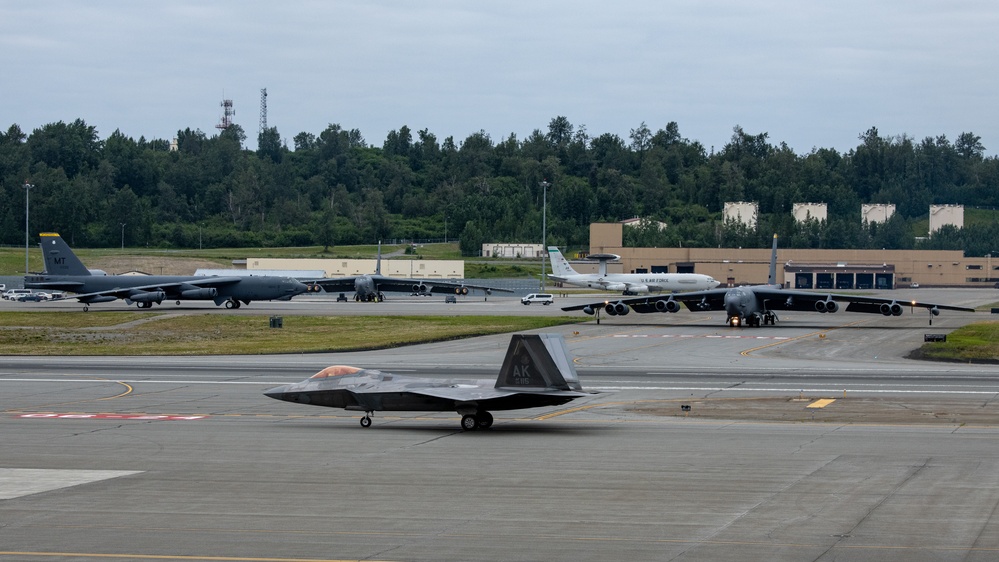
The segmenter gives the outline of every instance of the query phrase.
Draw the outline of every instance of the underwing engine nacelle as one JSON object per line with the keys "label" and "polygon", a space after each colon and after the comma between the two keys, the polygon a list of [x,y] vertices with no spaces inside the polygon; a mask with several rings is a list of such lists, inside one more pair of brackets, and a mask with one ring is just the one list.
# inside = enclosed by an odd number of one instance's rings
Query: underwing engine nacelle
{"label": "underwing engine nacelle", "polygon": [[815,308],[818,312],[823,313],[834,313],[838,311],[839,307],[837,303],[830,299],[823,301],[816,301]]}
{"label": "underwing engine nacelle", "polygon": [[880,311],[883,315],[888,316],[898,316],[902,315],[903,311],[903,307],[894,301],[890,304],[886,303],[880,305]]}
{"label": "underwing engine nacelle", "polygon": [[428,288],[426,285],[422,284],[414,284],[412,288],[412,292],[414,293],[421,294],[428,292]]}
{"label": "underwing engine nacelle", "polygon": [[620,316],[627,315],[630,311],[630,307],[619,300],[618,302],[614,303],[607,303],[605,306],[605,312],[609,315],[613,316],[622,315]]}
{"label": "underwing engine nacelle", "polygon": [[208,300],[216,298],[218,294],[217,288],[199,288],[197,289],[190,289],[181,291],[179,296],[183,299],[196,300]]}
{"label": "underwing engine nacelle", "polygon": [[664,312],[675,313],[680,310],[680,304],[676,301],[671,298],[670,299],[663,301],[664,300],[656,301],[655,308],[657,312]]}
{"label": "underwing engine nacelle", "polygon": [[129,295],[127,300],[140,303],[153,303],[160,304],[166,296],[164,291],[161,290],[157,291],[149,291],[139,292]]}

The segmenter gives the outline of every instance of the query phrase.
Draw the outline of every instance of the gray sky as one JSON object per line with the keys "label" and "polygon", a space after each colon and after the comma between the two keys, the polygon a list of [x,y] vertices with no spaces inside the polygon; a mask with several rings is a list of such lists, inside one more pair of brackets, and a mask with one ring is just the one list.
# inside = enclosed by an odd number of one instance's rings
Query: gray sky
{"label": "gray sky", "polygon": [[482,129],[498,142],[513,133],[521,140],[560,114],[593,136],[610,132],[625,138],[644,121],[654,131],[675,120],[683,136],[719,151],[739,124],[748,134],[768,133],[771,144],[785,142],[800,155],[818,147],[846,151],[859,145],[858,136],[874,125],[883,136],[907,134],[917,140],[943,134],[953,142],[962,131],[979,134],[989,156],[999,153],[999,67],[999,3],[993,0],[775,1],[520,1],[210,1],[172,0],[161,2],[56,0],[0,3],[0,128],[16,123],[27,133],[47,123],[82,118],[105,138],[118,128],[127,136],[168,139],[187,126],[215,135],[223,97],[233,99],[237,122],[245,129],[251,149],[257,142],[261,88],[268,88],[268,122],[289,143],[298,132],[320,133],[330,123],[360,130],[367,142],[380,147],[388,131],[404,126],[460,141]]}

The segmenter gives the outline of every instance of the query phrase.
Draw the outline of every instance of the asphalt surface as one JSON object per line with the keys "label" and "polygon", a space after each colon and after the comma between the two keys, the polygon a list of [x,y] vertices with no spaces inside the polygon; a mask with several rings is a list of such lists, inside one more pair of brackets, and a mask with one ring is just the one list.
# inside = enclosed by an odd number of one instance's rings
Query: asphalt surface
{"label": "asphalt surface", "polygon": [[[943,313],[932,322],[919,311],[897,318],[855,314],[786,314],[778,327],[724,328],[719,314],[632,315],[561,327],[585,388],[600,393],[559,408],[500,412],[489,431],[461,432],[457,414],[375,413],[373,427],[361,429],[357,413],[277,402],[260,394],[269,387],[303,379],[328,364],[344,363],[422,376],[495,377],[510,337],[497,336],[363,353],[254,357],[0,358],[0,560],[705,560],[999,560],[999,367],[920,362],[904,359],[930,333],[943,333],[989,314]],[[469,300],[446,306],[434,298],[405,298],[378,304],[311,302],[301,310],[333,309],[340,313],[412,314],[442,308],[486,314],[564,314],[555,307],[523,307],[514,299]],[[918,292],[919,298],[963,305],[990,302],[991,291]],[[218,313],[294,314],[297,300]],[[40,309],[40,305],[13,302],[0,309]]]}

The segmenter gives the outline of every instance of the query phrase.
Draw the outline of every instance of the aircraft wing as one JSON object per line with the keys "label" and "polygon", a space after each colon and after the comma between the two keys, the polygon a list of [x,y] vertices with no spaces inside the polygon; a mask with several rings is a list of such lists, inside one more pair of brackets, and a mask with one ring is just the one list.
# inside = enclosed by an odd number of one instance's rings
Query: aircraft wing
{"label": "aircraft wing", "polygon": [[696,312],[719,310],[724,310],[724,298],[728,289],[712,289],[708,290],[696,291],[682,293],[675,293],[652,296],[647,296],[618,299],[611,298],[596,302],[562,308],[566,311],[574,311],[602,307],[610,303],[622,303],[634,309],[638,312],[649,312],[656,311],[658,302],[674,301],[684,305],[690,310]]}
{"label": "aircraft wing", "polygon": [[569,397],[573,398],[588,396],[592,393],[587,392],[544,389],[512,389],[489,387],[469,386],[432,387],[415,389],[409,389],[408,392],[430,397],[458,402],[475,402],[484,407],[488,407],[489,401],[501,399],[519,395],[539,395]]}
{"label": "aircraft wing", "polygon": [[[53,301],[60,300],[78,299],[82,302],[88,299],[107,297],[122,299],[130,298],[138,292],[165,291],[168,295],[183,287],[204,288],[214,288],[240,282],[242,278],[238,277],[222,277],[210,276],[202,278],[194,278],[180,282],[165,283],[122,287],[86,293],[75,293],[59,299],[52,299]],[[72,292],[71,288],[63,289]],[[77,288],[84,285],[80,283]]]}
{"label": "aircraft wing", "polygon": [[[371,278],[379,291],[404,292],[418,292],[422,290],[434,293],[455,293],[460,294],[468,289],[475,289],[490,292],[494,291],[510,293],[515,292],[507,289],[468,284],[460,282],[443,281],[428,279],[394,278],[371,274]],[[346,291],[354,289],[357,276],[340,278],[309,280],[306,284],[318,285],[328,292]]]}
{"label": "aircraft wing", "polygon": [[351,277],[334,278],[324,279],[317,279],[304,281],[307,285],[320,286],[327,292],[336,292],[353,291],[355,288],[356,275]]}
{"label": "aircraft wing", "polygon": [[767,309],[776,310],[815,311],[817,302],[823,302],[834,301],[838,303],[847,303],[846,311],[866,313],[882,313],[882,305],[897,305],[930,309],[974,312],[973,308],[964,307],[909,300],[867,296],[792,290],[787,290],[771,287],[756,287],[752,289],[759,300],[765,301]]}

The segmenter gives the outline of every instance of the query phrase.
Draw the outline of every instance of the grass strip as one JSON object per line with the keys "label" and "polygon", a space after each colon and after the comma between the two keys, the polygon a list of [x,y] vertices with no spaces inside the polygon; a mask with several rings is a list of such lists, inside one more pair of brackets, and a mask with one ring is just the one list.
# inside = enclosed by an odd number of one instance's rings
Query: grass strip
{"label": "grass strip", "polygon": [[999,322],[980,322],[967,325],[957,329],[947,335],[947,341],[926,343],[910,355],[910,358],[970,363],[999,363]]}
{"label": "grass strip", "polygon": [[[311,353],[368,350],[502,333],[541,329],[585,320],[578,317],[480,316],[401,316],[381,317],[359,316],[282,316],[283,328],[269,328],[269,317],[213,314],[157,315],[118,313],[95,315],[68,315],[60,312],[0,313],[0,355],[226,355]],[[22,313],[36,318],[11,318]],[[118,314],[117,320],[106,318]]]}

